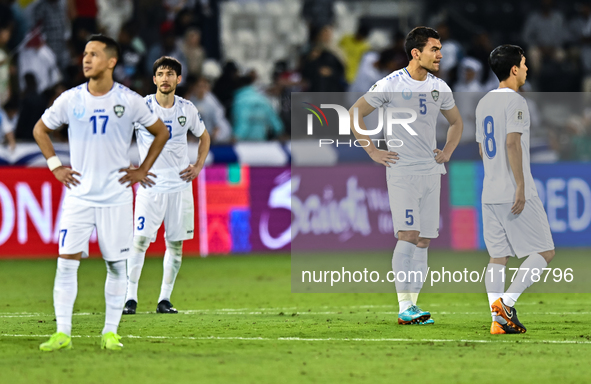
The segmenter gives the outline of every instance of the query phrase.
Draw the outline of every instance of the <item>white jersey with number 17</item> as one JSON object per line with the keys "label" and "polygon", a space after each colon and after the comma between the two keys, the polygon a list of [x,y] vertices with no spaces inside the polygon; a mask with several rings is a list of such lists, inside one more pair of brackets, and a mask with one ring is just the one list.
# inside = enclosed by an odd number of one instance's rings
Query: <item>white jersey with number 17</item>
{"label": "white jersey with number 17", "polygon": [[[170,108],[164,108],[158,104],[155,95],[149,95],[144,98],[147,105],[165,124],[169,132],[169,138],[162,151],[150,171],[156,175],[154,187],[145,191],[159,193],[178,192],[192,185],[181,179],[180,172],[188,167],[190,163],[188,155],[187,134],[189,130],[198,138],[205,132],[205,125],[196,107],[190,101],[178,96],[174,96],[174,105]],[[136,124],[138,149],[142,162],[146,157],[149,149],[155,137],[140,124]]]}
{"label": "white jersey with number 17", "polygon": [[133,124],[138,123],[148,126],[153,125],[158,119],[148,108],[140,95],[116,82],[107,94],[100,96],[91,96],[86,83],[60,94],[51,107],[46,110],[41,119],[49,129],[56,129],[65,124],[69,124],[68,131],[71,165],[73,170],[79,172],[82,176],[74,176],[80,180],[80,185],[72,187],[66,191],[66,203],[73,203],[86,206],[103,207],[131,204],[134,199],[131,189],[117,182],[125,174],[118,171],[130,166],[129,150],[133,135]]}
{"label": "white jersey with number 17", "polygon": [[482,204],[501,204],[514,202],[516,189],[516,182],[510,165],[506,148],[507,138],[508,133],[521,133],[522,159],[522,164],[525,186],[525,200],[538,196],[533,177],[531,173],[529,148],[530,136],[530,116],[526,100],[516,92],[508,88],[492,90],[480,100],[476,110],[476,141],[481,144],[485,175],[483,185]]}

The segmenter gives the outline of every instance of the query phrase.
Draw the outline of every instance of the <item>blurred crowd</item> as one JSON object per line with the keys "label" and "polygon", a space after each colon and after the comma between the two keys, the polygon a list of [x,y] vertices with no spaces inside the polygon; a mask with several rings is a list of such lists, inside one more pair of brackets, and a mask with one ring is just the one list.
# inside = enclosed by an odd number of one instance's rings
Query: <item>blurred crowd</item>
{"label": "blurred crowd", "polygon": [[[156,91],[152,82],[152,63],[162,55],[174,56],[183,64],[183,80],[177,93],[193,102],[200,111],[215,145],[250,140],[289,139],[291,132],[291,92],[366,92],[376,81],[409,64],[403,47],[406,32],[396,28],[378,33],[371,20],[360,20],[354,33],[342,33],[334,12],[335,0],[303,0],[300,15],[308,30],[308,41],[297,48],[298,56],[276,61],[269,81],[261,81],[260,74],[238,62],[223,61],[220,40],[221,0],[0,0],[0,135],[11,148],[19,141],[32,141],[32,126],[61,92],[85,81],[81,71],[81,59],[87,37],[93,33],[101,33],[117,39],[123,53],[115,72],[115,80],[145,95]],[[509,42],[521,45],[526,51],[529,74],[524,91],[557,92],[591,92],[591,1],[557,3],[550,0],[541,0],[508,30],[504,27],[502,36],[514,36],[511,41],[501,40],[496,30],[475,30],[470,32],[457,26],[471,24],[452,17],[444,11],[422,15],[423,24],[434,26],[441,36],[443,58],[438,76],[444,79],[458,95],[457,101],[465,120],[464,144],[474,143],[473,108],[480,97],[474,96],[497,87],[498,83],[487,62],[489,53],[497,44]],[[583,149],[591,146],[591,111],[583,112],[575,119],[561,125],[546,123],[543,109],[533,105],[532,109],[541,128],[537,137],[548,159],[589,160],[589,152]],[[63,132],[56,139],[67,140],[67,134]],[[476,154],[470,151],[463,156],[470,158]],[[468,15],[470,1],[464,8]]]}

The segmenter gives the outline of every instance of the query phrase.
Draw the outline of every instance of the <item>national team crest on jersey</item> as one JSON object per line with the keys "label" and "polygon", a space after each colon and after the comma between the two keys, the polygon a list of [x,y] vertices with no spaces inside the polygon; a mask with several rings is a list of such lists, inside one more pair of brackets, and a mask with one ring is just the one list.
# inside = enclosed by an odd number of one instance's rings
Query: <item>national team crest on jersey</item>
{"label": "national team crest on jersey", "polygon": [[121,105],[118,105],[114,106],[114,111],[117,116],[117,117],[121,117],[124,113],[125,111],[125,107]]}
{"label": "national team crest on jersey", "polygon": [[182,126],[183,128],[186,123],[187,118],[184,116],[180,116],[179,118],[178,116],[178,121],[181,126]]}
{"label": "national team crest on jersey", "polygon": [[437,90],[433,90],[431,93],[432,96],[434,101],[437,101],[439,97],[439,91]]}
{"label": "national team crest on jersey", "polygon": [[410,100],[412,97],[412,92],[409,88],[405,88],[402,92],[402,97],[406,100]]}

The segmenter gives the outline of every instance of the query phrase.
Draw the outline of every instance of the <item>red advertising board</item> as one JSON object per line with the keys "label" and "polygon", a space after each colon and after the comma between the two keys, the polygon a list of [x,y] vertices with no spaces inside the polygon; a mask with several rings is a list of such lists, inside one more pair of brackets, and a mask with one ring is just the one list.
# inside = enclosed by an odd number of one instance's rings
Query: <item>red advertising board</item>
{"label": "red advertising board", "polygon": [[[45,168],[0,167],[0,258],[13,258],[17,257],[38,258],[57,257],[58,251],[59,224],[62,202],[66,188],[55,179],[52,174]],[[156,242],[151,245],[148,251],[148,255],[163,255],[165,250],[163,235],[163,228],[161,228]],[[196,230],[195,238],[184,243],[183,249],[185,254],[199,254],[199,238]],[[91,237],[89,250],[92,258],[101,255],[95,232]],[[192,185],[196,196],[196,181]]]}

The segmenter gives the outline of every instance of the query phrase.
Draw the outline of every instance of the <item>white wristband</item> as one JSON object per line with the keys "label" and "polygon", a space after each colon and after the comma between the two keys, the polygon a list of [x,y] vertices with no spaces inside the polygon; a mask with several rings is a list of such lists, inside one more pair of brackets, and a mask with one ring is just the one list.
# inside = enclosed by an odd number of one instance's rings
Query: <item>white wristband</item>
{"label": "white wristband", "polygon": [[47,164],[50,170],[51,171],[52,171],[61,166],[62,166],[62,164],[58,157],[54,155],[54,156],[51,157],[47,159]]}

